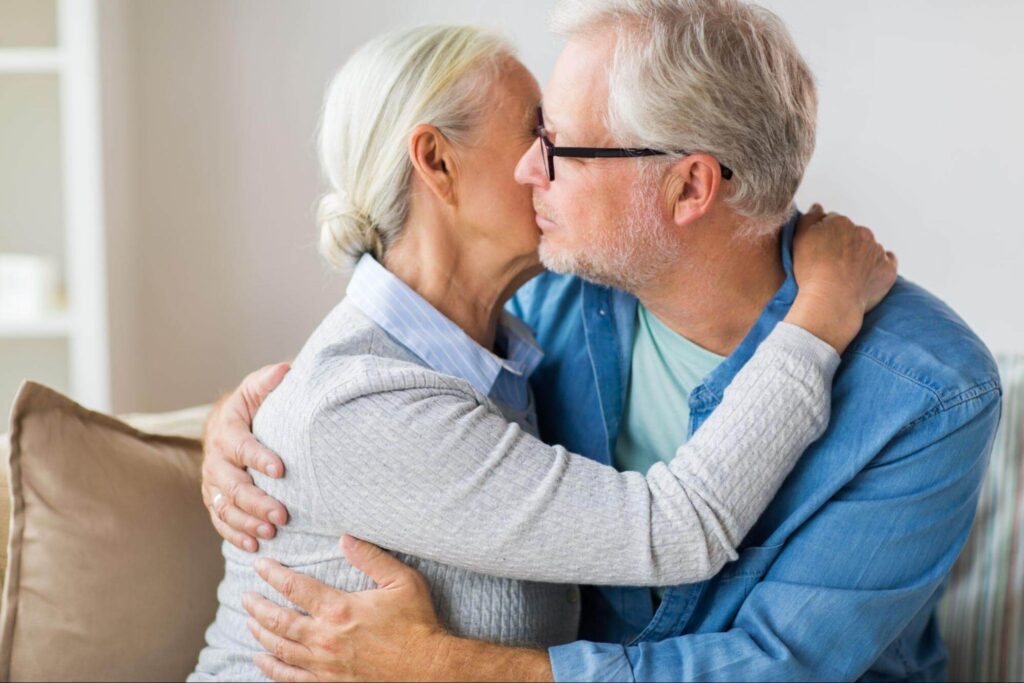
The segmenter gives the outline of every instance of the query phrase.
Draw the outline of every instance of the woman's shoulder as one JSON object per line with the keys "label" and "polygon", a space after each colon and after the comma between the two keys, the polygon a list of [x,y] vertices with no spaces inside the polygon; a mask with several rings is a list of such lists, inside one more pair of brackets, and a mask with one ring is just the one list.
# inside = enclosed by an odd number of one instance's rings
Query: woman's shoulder
{"label": "woman's shoulder", "polygon": [[310,402],[322,407],[339,405],[376,394],[398,394],[428,391],[459,395],[475,402],[487,401],[467,381],[437,372],[389,335],[356,307],[343,301],[319,326],[296,359],[289,377],[293,382],[293,388],[306,394]]}

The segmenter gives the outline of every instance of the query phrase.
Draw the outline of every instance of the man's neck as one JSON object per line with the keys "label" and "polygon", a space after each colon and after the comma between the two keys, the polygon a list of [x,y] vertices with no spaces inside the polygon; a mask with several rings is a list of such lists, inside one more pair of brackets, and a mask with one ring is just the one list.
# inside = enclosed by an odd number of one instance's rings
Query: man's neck
{"label": "man's neck", "polygon": [[723,356],[729,356],[741,343],[785,280],[786,275],[781,261],[780,232],[769,237],[757,239],[739,236],[726,240],[707,234],[695,244],[691,244],[677,265],[635,294],[647,309],[672,330],[703,348]]}

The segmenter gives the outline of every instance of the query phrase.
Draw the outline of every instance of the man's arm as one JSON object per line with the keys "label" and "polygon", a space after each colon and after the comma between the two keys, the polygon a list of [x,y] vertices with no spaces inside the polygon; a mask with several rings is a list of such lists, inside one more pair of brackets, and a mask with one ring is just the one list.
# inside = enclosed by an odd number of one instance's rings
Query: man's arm
{"label": "man's arm", "polygon": [[577,642],[549,650],[556,680],[621,680],[625,673],[638,680],[854,680],[861,676],[936,594],[966,541],[976,510],[977,499],[999,417],[999,391],[994,389],[933,415],[897,437],[884,452],[792,535],[769,571],[748,596],[728,632],[692,634],[630,646]]}
{"label": "man's arm", "polygon": [[271,679],[282,681],[355,680],[393,680],[552,681],[550,662],[546,651],[507,647],[451,636],[438,623],[427,582],[421,575],[380,548],[347,535],[342,538],[341,548],[349,562],[376,582],[378,589],[352,593],[343,592],[264,558],[254,564],[260,576],[305,614],[278,605],[253,592],[243,595],[243,605],[252,617],[248,628],[269,654],[256,655],[255,662]]}

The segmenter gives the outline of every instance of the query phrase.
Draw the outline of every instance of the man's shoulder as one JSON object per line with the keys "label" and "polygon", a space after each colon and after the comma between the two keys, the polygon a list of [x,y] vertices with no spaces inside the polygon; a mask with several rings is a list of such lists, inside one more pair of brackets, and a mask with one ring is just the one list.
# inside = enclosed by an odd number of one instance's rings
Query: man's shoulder
{"label": "man's shoulder", "polygon": [[973,331],[948,305],[920,286],[900,278],[888,296],[866,316],[862,332],[847,351],[846,357],[851,360],[857,357],[869,361],[898,380],[931,394],[938,408],[948,407],[983,393],[999,389],[999,376],[997,366],[989,350]]}
{"label": "man's shoulder", "polygon": [[537,333],[542,332],[547,323],[557,319],[554,314],[563,313],[579,305],[585,281],[574,275],[557,273],[546,270],[519,289],[508,305],[509,310],[526,323]]}

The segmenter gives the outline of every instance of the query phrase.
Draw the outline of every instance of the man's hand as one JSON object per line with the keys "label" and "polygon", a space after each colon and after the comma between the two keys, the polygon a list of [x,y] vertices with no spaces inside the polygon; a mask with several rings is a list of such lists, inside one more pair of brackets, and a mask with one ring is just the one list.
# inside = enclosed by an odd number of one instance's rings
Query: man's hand
{"label": "man's hand", "polygon": [[286,523],[288,515],[283,505],[254,485],[246,468],[251,468],[276,479],[284,474],[284,464],[276,454],[262,446],[252,434],[252,422],[257,409],[290,369],[288,364],[282,363],[265,367],[247,376],[236,390],[217,403],[206,423],[203,436],[204,458],[202,469],[202,496],[217,532],[230,543],[243,550],[254,552],[258,549],[257,536],[268,539],[276,535],[276,526]]}
{"label": "man's hand", "polygon": [[336,589],[263,558],[255,564],[258,574],[292,603],[309,614],[282,607],[252,592],[243,596],[243,605],[252,618],[249,622],[250,631],[269,653],[255,656],[255,663],[275,681],[367,680],[552,680],[549,661],[546,652],[504,647],[448,635],[438,621],[425,578],[377,546],[344,535],[340,544],[348,562],[379,584],[376,590],[349,593]]}
{"label": "man's hand", "polygon": [[280,680],[411,680],[422,676],[439,653],[447,635],[436,617],[427,583],[421,575],[378,547],[346,535],[342,539],[342,550],[352,564],[372,578],[380,586],[377,590],[349,593],[338,590],[265,559],[255,562],[258,574],[293,604],[307,612],[309,616],[279,606],[255,593],[246,593],[243,604],[252,617],[248,626],[256,638],[272,655],[257,655],[256,662],[267,675]]}

